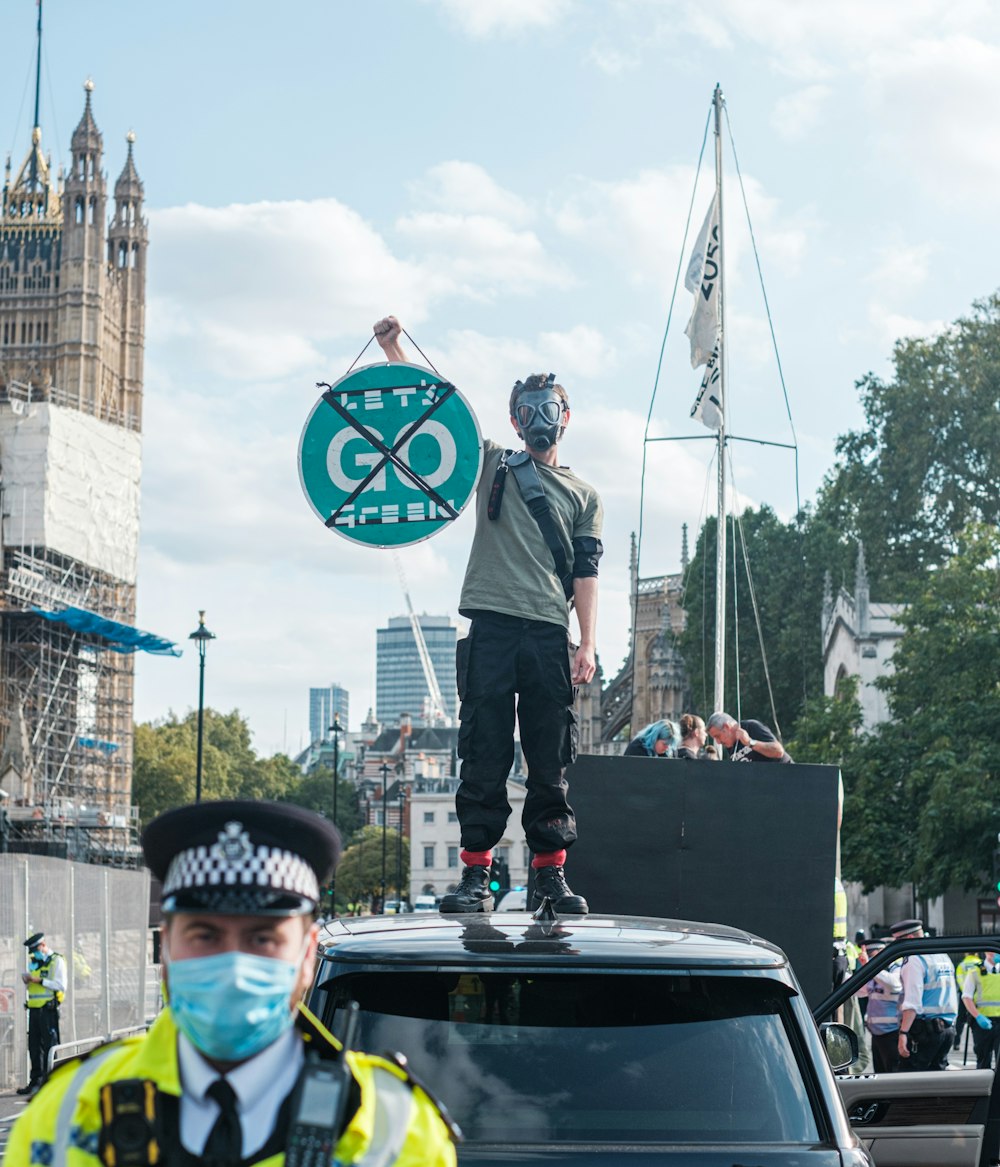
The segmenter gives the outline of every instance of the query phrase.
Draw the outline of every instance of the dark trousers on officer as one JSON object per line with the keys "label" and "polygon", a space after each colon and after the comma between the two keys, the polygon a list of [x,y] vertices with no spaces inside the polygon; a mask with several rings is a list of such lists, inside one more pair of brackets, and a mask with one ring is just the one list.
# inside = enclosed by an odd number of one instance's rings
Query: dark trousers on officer
{"label": "dark trousers on officer", "polygon": [[873,1069],[875,1073],[886,1073],[895,1072],[899,1067],[898,1041],[899,1033],[898,1029],[887,1033],[871,1034],[871,1042],[873,1062]]}
{"label": "dark trousers on officer", "polygon": [[489,612],[475,612],[468,637],[457,643],[458,690],[461,702],[458,756],[463,760],[456,803],[463,849],[476,852],[489,850],[502,838],[511,810],[505,790],[514,755],[515,700],[521,745],[527,766],[527,791],[522,820],[528,845],[533,853],[548,853],[568,847],[577,837],[575,816],[567,800],[566,766],[576,757],[576,734],[567,632],[561,625]]}
{"label": "dark trousers on officer", "polygon": [[48,1058],[50,1050],[59,1043],[59,1010],[55,1002],[36,1008],[28,1008],[28,1043],[30,1062],[30,1083],[39,1085],[45,1081],[48,1069]]}
{"label": "dark trousers on officer", "polygon": [[982,1030],[974,1020],[970,1022],[973,1044],[976,1057],[976,1065],[978,1069],[988,1069],[992,1068],[993,1059],[1000,1047],[1000,1026],[997,1019],[990,1018],[993,1027],[989,1030]]}
{"label": "dark trousers on officer", "polygon": [[955,1037],[954,1024],[942,1018],[923,1018],[917,1017],[914,1021],[909,1032],[909,1043],[910,1057],[900,1059],[899,1069],[905,1071],[944,1070],[948,1068],[947,1056],[954,1043]]}

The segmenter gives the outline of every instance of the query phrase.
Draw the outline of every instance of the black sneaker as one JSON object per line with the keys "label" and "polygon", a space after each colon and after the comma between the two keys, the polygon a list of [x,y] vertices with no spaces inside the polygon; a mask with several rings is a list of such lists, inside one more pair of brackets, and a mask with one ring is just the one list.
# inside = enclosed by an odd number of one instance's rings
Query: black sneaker
{"label": "black sneaker", "polygon": [[455,891],[447,894],[442,898],[439,909],[442,914],[456,914],[488,911],[487,903],[491,904],[491,895],[489,889],[489,867],[481,865],[465,866],[458,886]]}
{"label": "black sneaker", "polygon": [[566,883],[563,866],[547,866],[535,869],[534,875],[535,879],[532,904],[534,910],[540,908],[544,900],[548,900],[557,913],[579,915],[587,914],[589,909],[586,901],[582,896],[574,894]]}
{"label": "black sneaker", "polygon": [[16,1094],[20,1096],[33,1095],[39,1088],[38,1084],[30,1081],[27,1085],[17,1089]]}

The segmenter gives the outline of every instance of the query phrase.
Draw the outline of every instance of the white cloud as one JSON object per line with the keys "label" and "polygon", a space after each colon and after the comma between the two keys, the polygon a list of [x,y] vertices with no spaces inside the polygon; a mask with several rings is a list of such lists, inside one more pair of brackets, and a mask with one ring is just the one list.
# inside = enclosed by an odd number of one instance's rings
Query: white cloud
{"label": "white cloud", "polygon": [[439,210],[461,214],[478,214],[495,218],[514,226],[523,226],[533,218],[533,211],[521,197],[499,185],[481,165],[465,161],[450,160],[431,167],[422,179],[409,185],[410,189],[418,203],[425,204]]}
{"label": "white cloud", "polygon": [[598,70],[610,76],[617,76],[637,69],[640,63],[640,58],[637,52],[623,50],[604,43],[593,45],[586,56],[586,60],[595,65]]}
{"label": "white cloud", "polygon": [[522,295],[534,293],[539,287],[566,287],[573,281],[566,268],[549,257],[537,235],[530,230],[519,230],[495,217],[479,214],[454,214],[442,211],[414,212],[397,220],[396,230],[418,249],[424,266],[468,296],[488,299],[499,293]]}
{"label": "white cloud", "polygon": [[571,0],[436,0],[448,17],[467,35],[479,39],[495,35],[506,36],[518,34],[529,29],[552,27],[568,15],[572,7]]}
{"label": "white cloud", "polygon": [[823,112],[834,92],[830,86],[817,84],[804,87],[786,95],[777,101],[771,117],[771,123],[779,135],[787,141],[798,141],[814,130],[819,123]]}

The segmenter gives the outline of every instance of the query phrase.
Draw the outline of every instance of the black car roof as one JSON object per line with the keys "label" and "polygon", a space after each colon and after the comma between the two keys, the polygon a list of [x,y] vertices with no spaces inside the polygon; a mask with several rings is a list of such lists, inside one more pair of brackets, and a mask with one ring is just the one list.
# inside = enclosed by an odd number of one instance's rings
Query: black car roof
{"label": "black car roof", "polygon": [[791,983],[786,957],[776,946],[745,931],[724,925],[642,917],[595,915],[538,920],[523,911],[446,917],[436,913],[342,918],[327,923],[320,932],[320,957],[338,964],[418,968],[447,967],[565,967],[627,970],[646,969],[666,970],[716,969],[785,973],[780,978]]}

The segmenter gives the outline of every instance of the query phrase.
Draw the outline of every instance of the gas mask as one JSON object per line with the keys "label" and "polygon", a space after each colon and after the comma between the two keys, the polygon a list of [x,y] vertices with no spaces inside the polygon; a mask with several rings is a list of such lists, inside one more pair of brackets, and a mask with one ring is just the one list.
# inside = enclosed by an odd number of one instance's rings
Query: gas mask
{"label": "gas mask", "polygon": [[550,373],[543,387],[524,390],[518,394],[514,412],[518,433],[530,448],[543,451],[558,443],[564,431],[563,416],[566,406],[564,401],[554,389],[555,375]]}

